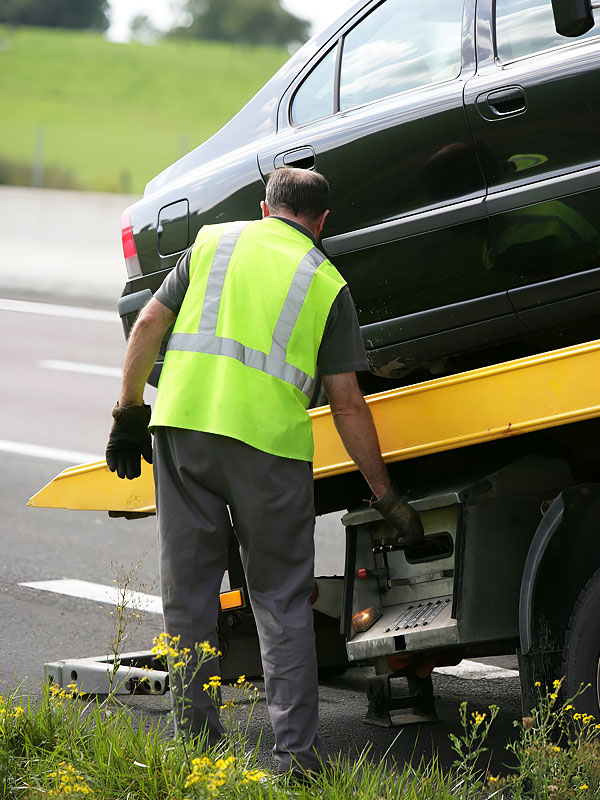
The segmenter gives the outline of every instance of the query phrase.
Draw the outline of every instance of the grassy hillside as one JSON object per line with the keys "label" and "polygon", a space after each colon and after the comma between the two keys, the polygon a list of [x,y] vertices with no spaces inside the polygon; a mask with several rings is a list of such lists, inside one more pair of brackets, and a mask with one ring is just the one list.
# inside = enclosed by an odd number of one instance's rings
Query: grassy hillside
{"label": "grassy hillside", "polygon": [[0,26],[0,106],[3,110],[0,131],[0,162],[15,174],[17,164],[26,178],[9,182],[27,182],[36,150],[36,137],[41,140],[46,177],[56,170],[68,171],[82,189],[141,192],[147,180],[216,131],[241,108],[288,57],[283,49],[255,48],[204,42],[163,42],[153,45],[108,43],[98,34],[30,28],[12,29]]}

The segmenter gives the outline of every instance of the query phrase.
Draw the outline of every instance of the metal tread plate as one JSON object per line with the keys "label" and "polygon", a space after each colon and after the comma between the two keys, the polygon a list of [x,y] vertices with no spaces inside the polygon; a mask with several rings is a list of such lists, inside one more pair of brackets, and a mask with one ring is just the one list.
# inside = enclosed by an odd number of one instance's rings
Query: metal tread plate
{"label": "metal tread plate", "polygon": [[451,602],[451,597],[412,603],[404,610],[399,615],[385,631],[386,633],[412,629],[429,625],[434,622],[439,615],[446,609]]}
{"label": "metal tread plate", "polygon": [[359,660],[373,658],[378,656],[424,650],[436,647],[450,646],[458,642],[457,621],[451,617],[452,607],[452,599],[451,594],[419,601],[413,601],[399,604],[382,609],[382,616],[366,631],[356,635],[347,645],[349,660]]}

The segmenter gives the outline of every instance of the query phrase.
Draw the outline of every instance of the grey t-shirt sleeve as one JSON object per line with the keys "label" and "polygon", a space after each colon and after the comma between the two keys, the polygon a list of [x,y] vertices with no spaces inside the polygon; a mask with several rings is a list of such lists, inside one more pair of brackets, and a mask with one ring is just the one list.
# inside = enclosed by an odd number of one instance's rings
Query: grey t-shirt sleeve
{"label": "grey t-shirt sleeve", "polygon": [[155,292],[154,297],[173,312],[178,313],[183,302],[184,297],[189,285],[189,272],[191,251],[190,247],[179,259],[176,265],[166,277],[159,289]]}
{"label": "grey t-shirt sleeve", "polygon": [[320,373],[326,375],[357,371],[366,371],[370,369],[366,356],[355,307],[348,286],[344,286],[340,291],[330,310],[317,358],[317,366]]}

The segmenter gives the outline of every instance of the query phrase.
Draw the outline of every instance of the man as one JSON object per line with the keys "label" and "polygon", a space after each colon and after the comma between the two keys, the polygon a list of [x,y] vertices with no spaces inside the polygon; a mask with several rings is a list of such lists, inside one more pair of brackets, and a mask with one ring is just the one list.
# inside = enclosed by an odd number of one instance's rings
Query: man
{"label": "man", "polygon": [[[319,769],[317,666],[310,596],[314,585],[314,521],[311,420],[307,412],[318,368],[343,442],[379,501],[374,504],[401,530],[400,542],[406,544],[423,535],[419,518],[391,486],[369,410],[358,387],[355,371],[368,369],[353,303],[343,278],[316,246],[326,219],[329,185],[319,173],[286,167],[273,173],[268,182],[261,220],[206,226],[140,315],[128,342],[123,373],[123,383],[107,450],[107,464],[122,477],[134,478],[140,473],[140,454],[150,461],[149,407],[143,405],[143,388],[167,328],[176,321],[170,337],[152,419],[162,595],[166,632],[180,636],[181,647],[204,641],[218,647],[216,628],[220,585],[226,565],[228,539],[232,525],[239,545],[260,641],[268,708],[275,735],[274,755],[281,771]],[[211,661],[200,672],[189,693],[189,728],[194,735],[207,731],[209,742],[217,741],[223,730],[203,684],[218,670]]]}

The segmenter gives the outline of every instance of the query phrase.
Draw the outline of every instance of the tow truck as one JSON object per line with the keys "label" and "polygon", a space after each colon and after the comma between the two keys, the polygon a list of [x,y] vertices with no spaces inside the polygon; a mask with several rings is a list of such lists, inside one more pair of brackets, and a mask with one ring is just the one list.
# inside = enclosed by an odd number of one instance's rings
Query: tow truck
{"label": "tow truck", "polygon": [[[591,686],[575,700],[579,710],[599,716],[600,658],[600,344],[597,340],[367,396],[389,470],[423,520],[425,541],[404,550],[395,545],[393,530],[364,499],[369,491],[337,436],[329,407],[313,408],[315,501],[317,515],[342,510],[346,541],[344,575],[316,577],[313,604],[320,667],[340,669],[362,662],[374,665],[375,675],[367,681],[367,722],[383,726],[436,718],[431,673],[435,667],[456,664],[465,658],[517,653],[525,711],[536,703],[535,682],[545,685],[564,677],[562,692],[571,696],[582,684]],[[121,481],[101,462],[66,469],[28,502],[33,506],[103,510],[129,516],[154,513],[152,467],[144,463],[140,479]],[[237,548],[232,541],[228,564],[230,589],[222,594],[219,621],[222,678],[261,673],[258,641]],[[106,658],[47,664],[48,673],[57,683],[77,682],[81,691],[100,691],[107,672]],[[142,668],[155,667],[155,686],[164,692],[169,680],[147,653],[121,658],[121,669],[128,689],[138,688]],[[406,679],[406,690],[399,695],[398,678]]]}

